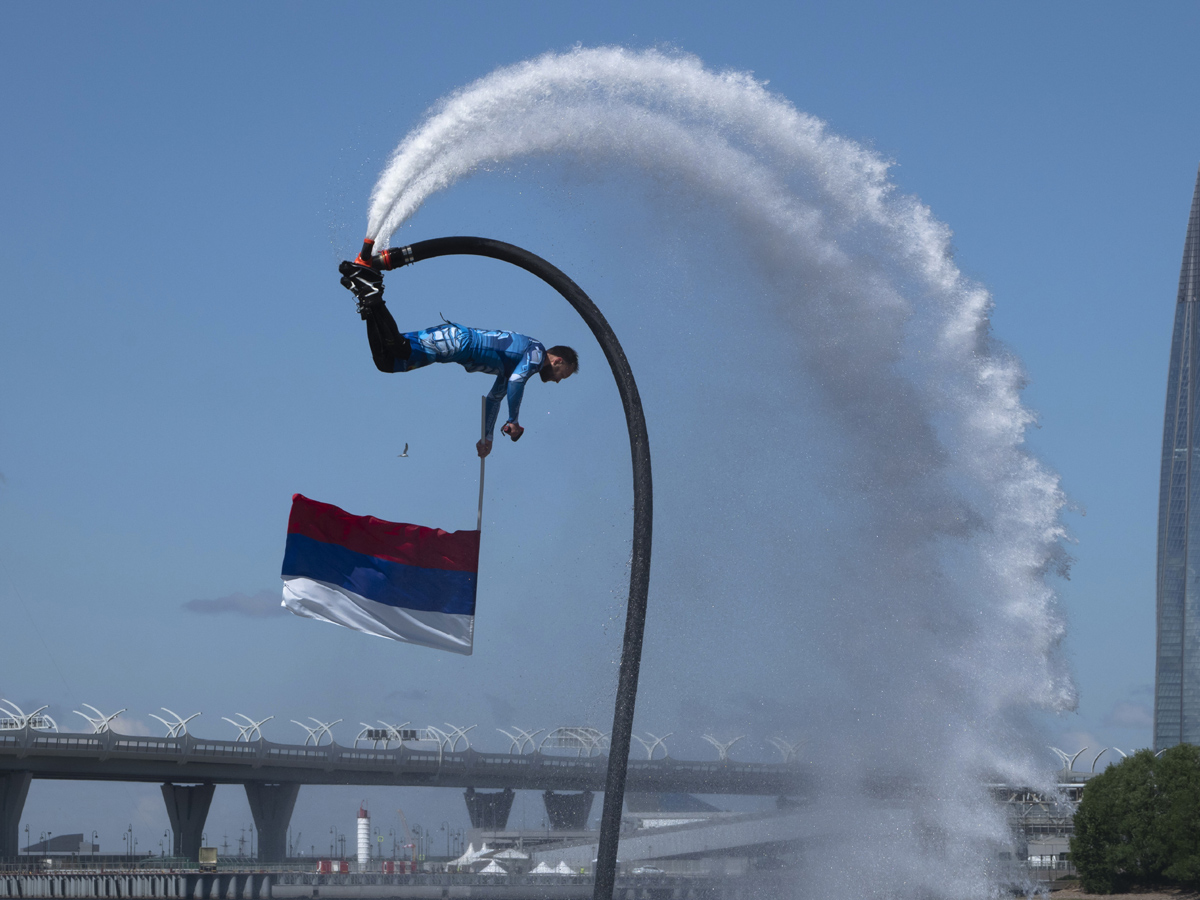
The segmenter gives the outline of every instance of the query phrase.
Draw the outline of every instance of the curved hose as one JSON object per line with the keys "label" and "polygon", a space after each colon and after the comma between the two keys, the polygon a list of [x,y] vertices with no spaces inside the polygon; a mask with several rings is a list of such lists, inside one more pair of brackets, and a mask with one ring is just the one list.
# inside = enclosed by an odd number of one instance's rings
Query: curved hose
{"label": "curved hose", "polygon": [[652,479],[648,437],[641,401],[629,363],[614,332],[588,295],[560,270],[538,256],[512,244],[480,237],[459,236],[431,239],[373,255],[373,241],[364,242],[362,258],[378,269],[391,269],[436,257],[452,255],[471,255],[492,258],[518,266],[549,284],[576,309],[597,339],[613,372],[624,408],[630,440],[634,494],[633,544],[628,606],[607,773],[594,887],[594,900],[610,900],[614,890],[617,849],[645,625],[651,553],[652,523]]}

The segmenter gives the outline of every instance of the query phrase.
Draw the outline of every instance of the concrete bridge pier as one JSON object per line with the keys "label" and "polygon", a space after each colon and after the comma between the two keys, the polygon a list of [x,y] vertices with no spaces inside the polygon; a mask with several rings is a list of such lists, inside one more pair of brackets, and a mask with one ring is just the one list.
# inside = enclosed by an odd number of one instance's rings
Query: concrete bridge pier
{"label": "concrete bridge pier", "polygon": [[472,787],[463,792],[472,828],[492,831],[505,830],[515,795],[511,788],[505,788],[502,792],[479,793]]}
{"label": "concrete bridge pier", "polygon": [[586,830],[589,816],[594,797],[592,791],[586,791],[576,794],[559,793],[548,789],[543,794],[544,803],[552,830],[570,830],[579,831]]}
{"label": "concrete bridge pier", "polygon": [[248,782],[244,785],[258,835],[258,861],[263,862],[283,862],[287,854],[287,832],[300,787],[299,783],[285,783],[273,784]]}
{"label": "concrete bridge pier", "polygon": [[0,859],[17,857],[19,850],[19,824],[32,776],[31,772],[18,772],[0,774]]}
{"label": "concrete bridge pier", "polygon": [[216,786],[210,782],[191,786],[166,783],[161,786],[173,834],[173,855],[197,862],[205,823]]}

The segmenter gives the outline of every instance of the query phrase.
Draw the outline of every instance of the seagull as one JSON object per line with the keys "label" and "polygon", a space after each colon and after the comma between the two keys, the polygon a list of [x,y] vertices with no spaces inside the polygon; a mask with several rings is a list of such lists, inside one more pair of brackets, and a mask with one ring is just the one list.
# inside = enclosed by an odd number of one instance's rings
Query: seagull
{"label": "seagull", "polygon": [[404,444],[404,449],[402,453],[397,455],[399,456],[397,457],[404,458],[408,457],[408,443]]}

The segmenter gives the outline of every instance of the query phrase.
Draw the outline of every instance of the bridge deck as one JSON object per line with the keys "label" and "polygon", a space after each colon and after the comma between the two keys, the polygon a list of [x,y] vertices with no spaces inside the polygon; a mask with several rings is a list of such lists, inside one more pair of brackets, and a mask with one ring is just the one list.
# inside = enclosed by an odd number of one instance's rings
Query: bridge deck
{"label": "bridge deck", "polygon": [[[0,732],[0,772],[27,772],[40,779],[139,781],[165,783],[286,783],[334,785],[373,785],[531,789],[563,791],[603,791],[608,761],[606,756],[558,756],[536,752],[524,754],[485,753],[470,749],[459,752],[416,749],[403,745],[387,749],[351,748],[334,743],[318,746],[204,739],[186,735],[175,738],[125,735],[110,731],[98,734],[52,733],[27,730]],[[626,786],[629,791],[756,795],[795,795],[804,793],[810,779],[802,765],[664,759],[630,761]]]}

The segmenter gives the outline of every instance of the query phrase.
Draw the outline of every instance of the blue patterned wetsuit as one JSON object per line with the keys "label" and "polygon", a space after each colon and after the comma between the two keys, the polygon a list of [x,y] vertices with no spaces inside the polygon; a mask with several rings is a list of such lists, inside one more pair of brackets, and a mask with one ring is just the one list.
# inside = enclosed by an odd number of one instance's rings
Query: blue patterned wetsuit
{"label": "blue patterned wetsuit", "polygon": [[488,441],[492,439],[501,399],[507,396],[509,416],[507,422],[517,422],[526,381],[541,369],[545,356],[545,348],[540,342],[519,333],[473,329],[449,322],[423,330],[404,334],[412,347],[409,359],[395,359],[393,371],[402,372],[426,366],[435,362],[460,364],[469,372],[484,372],[498,376],[486,400],[486,433]]}

